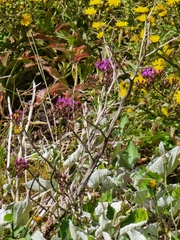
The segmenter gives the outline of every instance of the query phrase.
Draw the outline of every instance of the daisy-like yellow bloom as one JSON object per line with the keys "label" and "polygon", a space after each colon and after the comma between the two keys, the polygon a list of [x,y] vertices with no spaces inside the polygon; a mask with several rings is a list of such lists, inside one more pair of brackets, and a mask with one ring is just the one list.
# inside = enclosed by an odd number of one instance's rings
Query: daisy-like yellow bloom
{"label": "daisy-like yellow bloom", "polygon": [[130,41],[139,42],[139,40],[140,40],[138,35],[136,34],[135,34],[131,37]]}
{"label": "daisy-like yellow bloom", "polygon": [[106,25],[106,23],[104,22],[93,22],[92,27],[98,30]]}
{"label": "daisy-like yellow bloom", "polygon": [[85,10],[85,14],[88,15],[92,15],[96,14],[97,10],[95,9],[93,8],[95,7],[90,7],[86,9]]}
{"label": "daisy-like yellow bloom", "polygon": [[140,37],[142,38],[146,37],[144,36],[145,34],[144,28],[143,28],[140,33]]}
{"label": "daisy-like yellow bloom", "polygon": [[102,31],[97,34],[97,38],[100,39],[104,36],[104,32]]}
{"label": "daisy-like yellow bloom", "polygon": [[163,17],[167,14],[167,11],[164,5],[160,3],[159,3],[155,6],[154,11],[156,12],[154,13],[159,12],[158,15],[158,16]]}
{"label": "daisy-like yellow bloom", "polygon": [[121,2],[121,0],[108,0],[108,4],[111,8],[111,6],[117,7]]}
{"label": "daisy-like yellow bloom", "polygon": [[118,96],[122,98],[125,97],[126,94],[128,89],[129,83],[128,83],[124,81],[122,81],[119,85],[119,91]]}
{"label": "daisy-like yellow bloom", "polygon": [[168,5],[171,6],[172,6],[177,3],[180,2],[180,0],[167,0]]}
{"label": "daisy-like yellow bloom", "polygon": [[26,13],[22,15],[22,18],[20,23],[22,24],[20,25],[26,26],[30,25],[32,21],[32,19],[30,15]]}
{"label": "daisy-like yellow bloom", "polygon": [[170,49],[169,50],[169,45],[167,43],[163,48],[163,53],[164,53],[169,56],[174,50],[174,48]]}
{"label": "daisy-like yellow bloom", "polygon": [[155,19],[152,15],[148,17],[148,21],[153,25],[151,26],[155,26],[156,24]]}
{"label": "daisy-like yellow bloom", "polygon": [[152,61],[152,66],[155,70],[159,72],[160,71],[161,71],[165,68],[165,64],[166,64],[164,59],[160,58],[158,59],[153,62]]}
{"label": "daisy-like yellow bloom", "polygon": [[139,6],[136,8],[134,8],[134,11],[138,13],[146,13],[150,10],[146,7]]}
{"label": "daisy-like yellow bloom", "polygon": [[175,95],[174,93],[174,100],[177,102],[175,103],[180,103],[180,91],[179,89]]}
{"label": "daisy-like yellow bloom", "polygon": [[151,35],[149,38],[152,43],[155,43],[159,41],[160,37],[161,36],[155,35]]}
{"label": "daisy-like yellow bloom", "polygon": [[166,108],[164,107],[162,107],[161,110],[162,114],[166,116],[167,118],[169,115],[169,114]]}
{"label": "daisy-like yellow bloom", "polygon": [[180,78],[174,75],[171,75],[167,77],[167,81],[168,80],[170,84],[175,84],[179,83],[179,87],[180,85]]}
{"label": "daisy-like yellow bloom", "polygon": [[134,82],[138,85],[145,85],[146,83],[146,79],[143,78],[142,75],[137,75],[139,76],[135,77]]}
{"label": "daisy-like yellow bloom", "polygon": [[147,15],[146,14],[142,14],[136,18],[138,20],[142,22],[145,22],[147,17]]}
{"label": "daisy-like yellow bloom", "polygon": [[128,23],[127,21],[118,21],[120,22],[116,22],[115,26],[118,27],[125,27],[129,24]]}
{"label": "daisy-like yellow bloom", "polygon": [[157,182],[154,180],[150,180],[149,183],[150,187],[154,189],[156,188]]}
{"label": "daisy-like yellow bloom", "polygon": [[99,5],[101,2],[101,0],[90,0],[89,6],[90,4],[90,6],[95,5]]}

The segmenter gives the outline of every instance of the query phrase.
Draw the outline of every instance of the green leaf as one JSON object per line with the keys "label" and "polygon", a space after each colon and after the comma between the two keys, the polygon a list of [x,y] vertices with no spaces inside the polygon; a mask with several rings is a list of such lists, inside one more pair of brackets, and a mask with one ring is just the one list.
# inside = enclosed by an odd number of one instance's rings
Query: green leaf
{"label": "green leaf", "polygon": [[154,159],[147,165],[147,169],[148,169],[153,172],[157,173],[162,177],[164,178],[174,171],[180,164],[179,157],[180,159],[180,146],[177,146],[170,151],[160,157],[158,157]]}
{"label": "green leaf", "polygon": [[9,213],[4,216],[4,221],[12,222],[13,220],[13,214],[11,213]]}
{"label": "green leaf", "polygon": [[132,223],[137,223],[142,222],[148,220],[148,214],[146,209],[142,208],[138,208],[137,210],[131,211],[128,217],[125,221],[122,222],[122,227],[125,226],[126,226]]}
{"label": "green leaf", "polygon": [[127,167],[132,168],[133,168],[137,161],[137,160],[140,156],[136,147],[132,141],[131,140],[123,153],[124,162]]}
{"label": "green leaf", "polygon": [[125,126],[129,121],[128,116],[127,118],[127,114],[126,114],[122,115],[122,116],[120,120],[120,124],[121,132],[122,134]]}
{"label": "green leaf", "polygon": [[15,203],[14,206],[13,214],[14,216],[13,220],[14,228],[18,228],[18,227],[26,225],[29,219],[29,214],[32,208],[31,202],[29,198],[25,199],[24,201],[20,201]]}
{"label": "green leaf", "polygon": [[148,193],[148,190],[147,189],[143,189],[145,190],[136,191],[134,194],[133,202],[136,203],[140,204],[144,203],[145,200]]}
{"label": "green leaf", "polygon": [[109,220],[113,220],[114,215],[115,211],[113,207],[110,207],[112,206],[108,204],[107,213],[106,215]]}
{"label": "green leaf", "polygon": [[112,193],[111,195],[110,191],[106,191],[104,194],[103,192],[101,196],[102,198],[102,202],[112,202]]}
{"label": "green leaf", "polygon": [[94,189],[98,188],[100,184],[105,180],[103,179],[106,179],[109,174],[110,176],[111,172],[107,169],[98,169],[96,170],[95,170],[93,174],[91,176],[88,182],[88,186],[93,189]]}

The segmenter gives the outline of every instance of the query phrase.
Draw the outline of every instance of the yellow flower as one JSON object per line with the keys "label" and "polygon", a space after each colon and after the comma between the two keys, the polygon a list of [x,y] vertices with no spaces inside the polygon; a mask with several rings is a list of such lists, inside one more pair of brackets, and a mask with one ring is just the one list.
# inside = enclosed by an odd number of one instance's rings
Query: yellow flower
{"label": "yellow flower", "polygon": [[141,14],[141,15],[137,17],[137,21],[138,20],[142,22],[145,22],[147,17],[146,14]]}
{"label": "yellow flower", "polygon": [[148,17],[148,21],[153,25],[151,26],[155,26],[156,25],[155,20],[155,19],[152,15]]}
{"label": "yellow flower", "polygon": [[137,36],[136,34],[132,36],[130,40],[130,41],[139,42],[139,39],[138,34]]}
{"label": "yellow flower", "polygon": [[149,38],[152,43],[155,43],[159,41],[160,37],[161,36],[155,35],[151,35],[150,38]]}
{"label": "yellow flower", "polygon": [[144,36],[145,34],[145,32],[143,28],[140,33],[140,37],[142,38],[146,37]]}
{"label": "yellow flower", "polygon": [[32,19],[30,15],[26,13],[22,15],[21,24],[22,25],[26,26],[30,25],[30,24],[32,21]]}
{"label": "yellow flower", "polygon": [[20,126],[15,126],[14,129],[14,134],[20,134],[22,131],[22,127]]}
{"label": "yellow flower", "polygon": [[179,83],[180,86],[180,78],[174,75],[171,75],[167,77],[167,81],[168,80],[170,84],[175,84]]}
{"label": "yellow flower", "polygon": [[90,0],[89,6],[90,4],[90,6],[95,5],[99,5],[101,2],[101,0]]}
{"label": "yellow flower", "polygon": [[134,82],[138,85],[142,85],[146,84],[146,79],[143,78],[142,75],[137,75],[139,76],[135,77]]}
{"label": "yellow flower", "polygon": [[96,14],[97,10],[94,9],[94,7],[90,7],[86,9],[85,10],[85,14],[88,15],[92,15]]}
{"label": "yellow flower", "polygon": [[34,220],[38,223],[40,223],[42,220],[41,216],[37,215],[38,216],[34,216],[33,219]]}
{"label": "yellow flower", "polygon": [[158,15],[158,16],[163,17],[167,14],[167,11],[164,5],[160,3],[158,3],[155,7],[155,9],[154,7],[155,12],[159,12]]}
{"label": "yellow flower", "polygon": [[134,8],[134,11],[140,13],[145,13],[149,11],[150,10],[146,7],[139,6],[136,8]]}
{"label": "yellow flower", "polygon": [[177,3],[180,2],[180,0],[167,0],[168,5],[172,6]]}
{"label": "yellow flower", "polygon": [[179,89],[175,95],[174,93],[174,100],[177,102],[175,103],[180,103],[180,91]]}
{"label": "yellow flower", "polygon": [[163,53],[164,53],[169,56],[174,50],[174,48],[170,49],[169,50],[169,45],[167,43],[163,48]]}
{"label": "yellow flower", "polygon": [[153,62],[152,63],[152,67],[156,69],[154,70],[161,71],[164,69],[165,65],[166,64],[164,59],[160,58],[158,59]]}
{"label": "yellow flower", "polygon": [[132,113],[133,111],[133,109],[132,108],[128,108],[127,111],[128,113]]}
{"label": "yellow flower", "polygon": [[104,32],[102,31],[98,33],[97,36],[98,39],[102,38],[104,36]]}
{"label": "yellow flower", "polygon": [[106,25],[106,23],[104,22],[93,22],[92,27],[98,30]]}
{"label": "yellow flower", "polygon": [[155,189],[157,184],[155,180],[150,180],[149,183],[150,187],[154,189]]}
{"label": "yellow flower", "polygon": [[116,6],[115,7],[119,5],[121,2],[121,0],[108,0],[108,3],[110,7],[112,6]]}
{"label": "yellow flower", "polygon": [[116,22],[115,26],[116,24],[116,27],[125,27],[129,24],[128,23],[127,21],[118,21],[120,22]]}
{"label": "yellow flower", "polygon": [[164,107],[162,107],[161,110],[162,114],[166,116],[167,118],[169,115],[169,114],[166,108]]}
{"label": "yellow flower", "polygon": [[119,91],[118,96],[122,98],[125,97],[128,89],[129,84],[127,82],[123,81],[119,84]]}
{"label": "yellow flower", "polygon": [[163,11],[158,14],[158,16],[163,17],[167,14],[167,10]]}

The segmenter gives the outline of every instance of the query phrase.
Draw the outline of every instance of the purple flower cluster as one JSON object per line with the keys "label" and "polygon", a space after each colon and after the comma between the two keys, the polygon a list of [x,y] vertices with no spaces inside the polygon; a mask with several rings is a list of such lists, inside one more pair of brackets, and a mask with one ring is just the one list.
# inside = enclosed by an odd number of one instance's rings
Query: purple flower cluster
{"label": "purple flower cluster", "polygon": [[99,69],[103,72],[109,72],[110,71],[111,73],[112,69],[113,71],[112,66],[109,59],[107,57],[106,59],[99,61],[95,63],[95,67]]}
{"label": "purple flower cluster", "polygon": [[107,57],[106,59],[99,61],[95,63],[95,67],[99,69],[103,74],[104,75],[102,80],[102,84],[107,88],[111,85],[113,76],[113,70],[112,65],[109,59]]}
{"label": "purple flower cluster", "polygon": [[158,74],[156,70],[157,69],[151,68],[153,67],[149,67],[143,70],[141,75],[142,75],[143,78],[147,78],[148,82],[150,82],[151,83]]}
{"label": "purple flower cluster", "polygon": [[19,158],[21,159],[16,159],[15,163],[16,173],[17,177],[21,177],[23,173],[24,170],[28,169],[28,162],[23,158]]}
{"label": "purple flower cluster", "polygon": [[14,114],[12,116],[13,120],[17,123],[20,123],[22,121],[23,115],[23,111],[21,110],[15,110]]}
{"label": "purple flower cluster", "polygon": [[58,98],[55,105],[55,109],[57,114],[64,119],[69,120],[70,120],[79,116],[79,114],[81,111],[81,105],[80,101],[76,100],[74,100],[71,98],[58,97]]}

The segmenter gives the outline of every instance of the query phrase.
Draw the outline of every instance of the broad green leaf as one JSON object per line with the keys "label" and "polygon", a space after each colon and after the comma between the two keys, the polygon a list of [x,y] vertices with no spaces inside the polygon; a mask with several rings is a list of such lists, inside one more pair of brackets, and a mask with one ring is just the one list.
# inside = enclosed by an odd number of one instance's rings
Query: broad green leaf
{"label": "broad green leaf", "polygon": [[52,186],[50,180],[45,180],[41,178],[38,178],[38,180],[31,180],[25,183],[24,182],[25,188],[26,186],[28,190],[29,189],[40,192],[43,192],[47,190],[52,188]]}
{"label": "broad green leaf", "polygon": [[75,152],[68,156],[67,160],[64,161],[63,166],[66,167],[70,167],[74,165],[75,162],[76,164],[79,160],[80,156],[81,156],[83,151],[83,147],[82,144],[79,144],[77,150],[76,148]]}
{"label": "broad green leaf", "polygon": [[134,229],[127,232],[128,236],[129,234],[130,240],[147,240],[140,232]]}
{"label": "broad green leaf", "polygon": [[4,217],[4,221],[12,222],[13,220],[13,214],[11,213],[7,213]]}
{"label": "broad green leaf", "polygon": [[107,190],[106,191],[111,189],[116,190],[118,188],[118,184],[113,177],[109,176],[108,176],[102,181],[101,185],[103,190]]}
{"label": "broad green leaf", "polygon": [[108,205],[107,211],[106,215],[109,220],[113,220],[114,215],[115,211],[113,207],[109,204]]}
{"label": "broad green leaf", "polygon": [[137,160],[140,156],[136,147],[132,141],[131,140],[123,153],[123,155],[124,163],[126,167],[133,168],[135,164],[137,161]]}
{"label": "broad green leaf", "polygon": [[43,236],[43,235],[40,231],[36,230],[38,231],[34,232],[31,238],[33,240],[46,240]]}
{"label": "broad green leaf", "polygon": [[157,206],[160,208],[164,208],[164,209],[169,207],[173,202],[174,201],[176,200],[172,197],[170,196],[165,196],[160,198],[159,198],[157,202]]}
{"label": "broad green leaf", "polygon": [[23,201],[15,202],[13,212],[14,217],[13,219],[13,223],[15,228],[26,225],[29,219],[29,214],[32,208],[32,206],[29,198],[28,198]]}
{"label": "broad green leaf", "polygon": [[111,173],[112,172],[107,169],[97,169],[91,176],[88,182],[88,186],[93,189],[96,189],[107,177],[107,176],[111,174]]}
{"label": "broad green leaf", "polygon": [[140,232],[147,238],[145,239],[152,240],[157,240],[159,235],[158,234],[159,224],[156,222],[157,223],[149,224],[145,227],[142,227],[140,228]]}
{"label": "broad green leaf", "polygon": [[168,152],[164,155],[160,157],[158,157],[153,160],[147,165],[147,169],[151,170],[150,171],[158,173],[160,176],[164,178],[174,171],[180,164],[180,146],[178,146],[172,149],[172,150]]}
{"label": "broad green leaf", "polygon": [[126,114],[122,115],[122,116],[120,120],[120,124],[121,132],[122,134],[125,126],[129,121],[127,114]]}
{"label": "broad green leaf", "polygon": [[177,187],[171,190],[170,195],[174,198],[180,199],[180,186],[177,186]]}
{"label": "broad green leaf", "polygon": [[137,203],[140,204],[144,203],[145,200],[148,193],[148,190],[146,189],[138,191],[137,190],[134,194],[133,199],[133,203]]}
{"label": "broad green leaf", "polygon": [[99,226],[95,233],[95,236],[97,236],[103,232],[103,231],[107,231],[112,228],[112,222],[105,217],[103,213],[99,218]]}
{"label": "broad green leaf", "polygon": [[139,208],[136,210],[131,211],[128,217],[124,222],[123,220],[122,226],[124,226],[128,225],[132,223],[137,223],[142,222],[148,220],[148,214],[146,209],[142,208]]}

